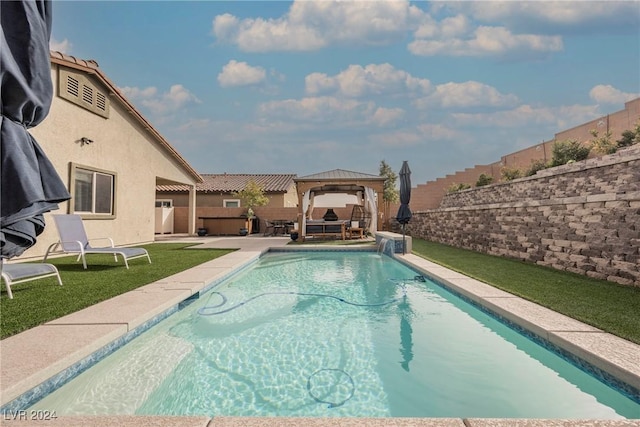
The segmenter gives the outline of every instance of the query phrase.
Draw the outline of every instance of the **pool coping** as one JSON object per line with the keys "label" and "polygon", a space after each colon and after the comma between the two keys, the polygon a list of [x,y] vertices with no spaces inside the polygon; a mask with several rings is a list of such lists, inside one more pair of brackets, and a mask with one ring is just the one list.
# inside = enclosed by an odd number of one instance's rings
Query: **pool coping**
{"label": "pool coping", "polygon": [[[289,241],[285,238],[216,239],[200,246],[211,247],[232,247],[239,244],[240,250],[69,315],[0,341],[1,370],[0,383],[0,405],[6,409],[12,401],[34,390],[48,380],[76,366],[83,370],[83,365],[93,363],[92,358],[101,357],[121,341],[128,341],[159,320],[179,308],[182,303],[230,275],[254,262],[269,251],[362,251],[363,246],[335,247],[306,245],[284,247]],[[565,351],[575,355],[636,390],[640,390],[640,346],[490,286],[412,254],[405,254],[396,258],[470,301],[485,307],[505,320],[523,328]],[[196,424],[189,424],[195,417],[177,417],[189,425],[251,425],[248,417],[196,417]],[[421,421],[414,425],[450,425],[449,420],[456,420],[455,425],[479,426],[487,420],[474,421],[453,419],[440,420],[445,424],[432,424],[438,419],[412,419]],[[29,422],[13,418],[20,414],[18,409],[10,409],[12,417],[2,416],[0,424]],[[109,419],[119,418],[120,423],[126,421],[121,417],[88,417],[102,425],[109,425]],[[147,419],[158,421],[164,417],[132,417],[143,426]],[[349,422],[367,421],[377,426],[375,419],[359,419],[345,419]],[[627,423],[619,424],[612,420],[612,424],[596,425],[640,425]],[[60,417],[75,422],[70,418],[81,418],[86,421],[86,417]],[[282,417],[273,425],[284,425]],[[58,381],[66,381],[63,374]],[[529,420],[533,425],[540,420]]]}

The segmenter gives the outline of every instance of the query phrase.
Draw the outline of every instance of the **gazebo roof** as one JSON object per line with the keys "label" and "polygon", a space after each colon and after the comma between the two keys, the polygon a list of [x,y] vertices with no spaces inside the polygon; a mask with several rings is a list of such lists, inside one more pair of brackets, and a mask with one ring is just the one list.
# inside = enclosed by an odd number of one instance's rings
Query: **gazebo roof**
{"label": "gazebo roof", "polygon": [[345,170],[341,169],[332,170],[315,174],[294,178],[294,182],[305,181],[322,181],[327,180],[331,181],[376,180],[384,180],[385,178],[380,176]]}
{"label": "gazebo roof", "polygon": [[319,195],[329,193],[355,194],[367,187],[372,187],[375,191],[382,192],[386,177],[339,169],[332,170],[315,174],[294,178],[299,193],[303,193],[308,190],[312,190],[315,195]]}

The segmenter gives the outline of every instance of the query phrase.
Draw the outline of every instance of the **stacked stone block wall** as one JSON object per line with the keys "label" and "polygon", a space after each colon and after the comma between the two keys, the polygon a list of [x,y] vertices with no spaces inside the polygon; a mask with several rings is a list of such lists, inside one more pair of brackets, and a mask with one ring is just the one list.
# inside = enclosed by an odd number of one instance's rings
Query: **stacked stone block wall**
{"label": "stacked stone block wall", "polygon": [[640,147],[632,147],[607,156],[545,170],[531,177],[446,195],[438,209],[415,212],[408,228],[413,236],[490,254],[509,257],[627,285],[640,286]]}

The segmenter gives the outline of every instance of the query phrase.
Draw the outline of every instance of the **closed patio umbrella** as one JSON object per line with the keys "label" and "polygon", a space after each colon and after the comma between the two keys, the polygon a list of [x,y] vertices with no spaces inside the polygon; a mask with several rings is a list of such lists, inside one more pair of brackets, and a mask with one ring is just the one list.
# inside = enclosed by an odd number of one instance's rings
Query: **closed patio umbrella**
{"label": "closed patio umbrella", "polygon": [[19,1],[0,1],[0,79],[1,83],[0,150],[1,161],[0,214],[0,258],[11,258],[20,255],[35,243],[37,237],[44,229],[43,213],[57,208],[58,203],[70,198],[68,191],[48,158],[28,130],[42,122],[48,113],[52,101],[53,91],[50,67],[49,40],[51,29],[51,2],[43,0]]}
{"label": "closed patio umbrella", "polygon": [[399,173],[400,185],[400,200],[401,204],[396,217],[397,221],[402,224],[403,236],[403,255],[406,252],[405,227],[410,220],[412,216],[409,206],[411,193],[411,181],[410,176],[411,172],[407,161],[404,161]]}

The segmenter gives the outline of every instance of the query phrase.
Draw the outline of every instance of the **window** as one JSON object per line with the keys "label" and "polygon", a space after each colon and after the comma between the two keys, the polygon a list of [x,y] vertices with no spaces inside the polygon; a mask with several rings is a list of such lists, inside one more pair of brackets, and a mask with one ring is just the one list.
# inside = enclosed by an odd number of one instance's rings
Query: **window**
{"label": "window", "polygon": [[240,207],[240,200],[238,199],[224,199],[223,202],[223,206],[229,208],[235,208]]}
{"label": "window", "polygon": [[173,204],[173,200],[171,199],[157,199],[155,202],[155,207],[164,207],[171,208]]}
{"label": "window", "polygon": [[105,118],[109,118],[109,108],[110,106],[108,97],[103,93],[92,83],[88,77],[81,73],[65,69],[61,69],[59,83],[59,96]]}
{"label": "window", "polygon": [[115,202],[116,174],[112,172],[103,171],[78,165],[72,164],[72,204],[74,213],[90,215],[109,216],[115,216]]}

